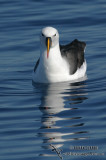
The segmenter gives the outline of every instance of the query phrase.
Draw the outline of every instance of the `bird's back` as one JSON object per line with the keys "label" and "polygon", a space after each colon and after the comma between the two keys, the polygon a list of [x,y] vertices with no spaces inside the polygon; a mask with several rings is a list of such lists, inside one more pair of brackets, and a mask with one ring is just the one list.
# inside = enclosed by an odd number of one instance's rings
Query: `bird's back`
{"label": "bird's back", "polygon": [[68,62],[70,66],[70,74],[74,74],[77,70],[79,68],[83,65],[84,59],[84,52],[86,44],[87,43],[79,41],[76,39],[70,43],[66,45],[60,45],[60,49],[62,57],[66,59]]}

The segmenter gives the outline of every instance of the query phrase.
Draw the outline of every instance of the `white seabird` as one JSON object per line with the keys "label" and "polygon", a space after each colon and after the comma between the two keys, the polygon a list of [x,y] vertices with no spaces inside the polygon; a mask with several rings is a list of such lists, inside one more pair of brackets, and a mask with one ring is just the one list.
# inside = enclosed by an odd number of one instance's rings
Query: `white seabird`
{"label": "white seabird", "polygon": [[34,68],[33,75],[33,81],[39,83],[51,83],[58,82],[71,81],[76,80],[85,76],[86,72],[87,64],[86,66],[86,61],[84,58],[84,52],[86,44],[85,42],[78,41],[77,39],[66,45],[59,45],[59,34],[57,30],[55,28],[51,27],[47,27],[43,29],[40,36],[41,46],[41,52],[40,57],[37,62]]}

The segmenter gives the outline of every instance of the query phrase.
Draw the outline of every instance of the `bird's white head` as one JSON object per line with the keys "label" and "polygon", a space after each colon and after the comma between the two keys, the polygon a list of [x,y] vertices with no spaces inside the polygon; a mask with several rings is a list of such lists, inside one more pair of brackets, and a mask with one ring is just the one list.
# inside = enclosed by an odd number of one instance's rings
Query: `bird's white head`
{"label": "bird's white head", "polygon": [[43,28],[40,36],[41,42],[42,47],[46,49],[47,51],[47,59],[49,57],[49,53],[50,49],[54,48],[56,45],[59,45],[59,36],[58,32],[55,28],[51,27],[47,27]]}

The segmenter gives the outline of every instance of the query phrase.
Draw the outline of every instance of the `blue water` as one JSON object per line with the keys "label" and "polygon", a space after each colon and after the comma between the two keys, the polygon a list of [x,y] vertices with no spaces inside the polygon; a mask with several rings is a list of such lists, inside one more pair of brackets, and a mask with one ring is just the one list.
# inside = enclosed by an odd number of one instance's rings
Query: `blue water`
{"label": "blue water", "polygon": [[[25,0],[21,1],[17,0],[0,0],[0,160],[57,160],[61,159],[68,160],[106,160],[106,77],[106,0],[94,0],[90,1],[78,0],[74,1],[70,0],[64,0],[60,1],[56,0]],[[84,81],[70,84],[70,82],[45,85],[32,85],[32,71],[40,53],[39,48],[39,36],[41,29],[46,26],[52,26],[58,29],[60,36],[60,43],[65,44],[70,42],[76,38],[86,42],[87,44],[85,55],[88,67],[87,74],[88,79]],[[84,149],[75,149],[75,146],[84,146]],[[70,155],[75,152],[78,155]],[[94,145],[97,148],[92,148]],[[93,153],[90,156],[88,153]],[[91,148],[86,149],[87,146]],[[84,155],[86,153],[89,155]]]}

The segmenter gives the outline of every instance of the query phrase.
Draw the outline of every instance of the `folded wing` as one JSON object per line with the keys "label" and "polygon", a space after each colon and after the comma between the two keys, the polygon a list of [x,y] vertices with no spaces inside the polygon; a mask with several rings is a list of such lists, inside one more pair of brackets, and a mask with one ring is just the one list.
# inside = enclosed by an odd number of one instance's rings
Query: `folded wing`
{"label": "folded wing", "polygon": [[85,60],[84,59],[84,52],[86,45],[86,43],[84,42],[79,41],[76,39],[70,43],[66,45],[60,45],[60,49],[62,57],[66,59],[66,60],[69,64],[70,68],[70,74],[74,74],[77,70],[79,68],[80,68]]}

